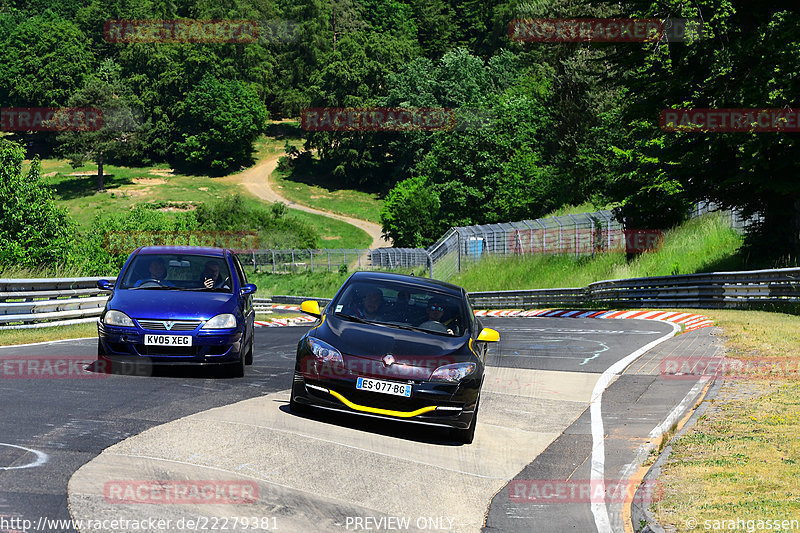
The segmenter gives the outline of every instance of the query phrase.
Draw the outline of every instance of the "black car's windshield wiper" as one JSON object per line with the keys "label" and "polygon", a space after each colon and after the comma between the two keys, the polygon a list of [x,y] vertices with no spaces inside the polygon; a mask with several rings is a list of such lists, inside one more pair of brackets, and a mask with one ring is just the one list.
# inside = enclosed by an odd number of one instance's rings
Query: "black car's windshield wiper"
{"label": "black car's windshield wiper", "polygon": [[362,318],[347,314],[341,313],[334,314],[338,317],[342,318],[356,322],[368,324],[375,324],[375,322],[363,319]]}

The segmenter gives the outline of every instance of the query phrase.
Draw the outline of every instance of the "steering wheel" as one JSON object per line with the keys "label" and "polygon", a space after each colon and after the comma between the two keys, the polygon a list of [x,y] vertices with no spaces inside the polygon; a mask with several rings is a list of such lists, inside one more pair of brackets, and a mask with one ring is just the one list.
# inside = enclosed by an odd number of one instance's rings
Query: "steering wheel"
{"label": "steering wheel", "polygon": [[429,320],[420,324],[419,328],[442,333],[448,333],[448,329],[445,325],[437,321]]}
{"label": "steering wheel", "polygon": [[141,287],[164,286],[165,286],[162,280],[157,279],[153,278],[144,279],[137,282],[135,286],[136,288]]}

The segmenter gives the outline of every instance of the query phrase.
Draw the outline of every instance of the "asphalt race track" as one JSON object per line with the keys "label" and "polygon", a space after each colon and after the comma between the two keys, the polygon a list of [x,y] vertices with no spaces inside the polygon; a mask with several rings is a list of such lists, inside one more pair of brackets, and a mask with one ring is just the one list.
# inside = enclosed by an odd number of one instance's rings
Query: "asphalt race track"
{"label": "asphalt race track", "polygon": [[[0,532],[21,531],[21,520],[30,520],[30,531],[75,531],[72,526],[39,520],[84,520],[81,531],[96,531],[102,519],[106,531],[132,531],[121,520],[162,519],[162,524],[135,530],[165,531],[244,530],[242,517],[249,517],[247,530],[316,531],[480,531],[588,531],[605,530],[622,531],[622,502],[613,499],[601,508],[589,501],[534,501],[533,490],[566,480],[578,487],[599,476],[608,482],[631,476],[637,454],[653,430],[698,390],[695,380],[664,380],[657,367],[661,357],[704,354],[714,348],[706,329],[670,338],[638,358],[619,376],[611,376],[595,417],[589,407],[606,370],[620,360],[674,331],[671,324],[653,321],[546,318],[484,318],[484,324],[500,331],[501,341],[490,350],[475,443],[465,447],[452,441],[446,432],[410,425],[319,413],[303,417],[288,412],[288,401],[296,344],[306,327],[257,329],[254,361],[242,379],[218,379],[204,371],[158,371],[154,376],[94,374],[84,379],[15,379],[4,374],[0,383]],[[247,502],[178,504],[122,502],[109,499],[108,484],[144,481],[153,483],[238,482],[254,486],[257,497]],[[89,356],[97,352],[95,339],[0,349],[0,358]],[[597,423],[605,447],[597,460]]]}

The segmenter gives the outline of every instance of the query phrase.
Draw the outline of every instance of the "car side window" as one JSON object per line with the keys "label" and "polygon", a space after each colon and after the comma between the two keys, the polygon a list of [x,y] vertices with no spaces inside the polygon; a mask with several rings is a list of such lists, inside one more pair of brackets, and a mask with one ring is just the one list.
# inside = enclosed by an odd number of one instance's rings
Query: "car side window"
{"label": "car side window", "polygon": [[235,269],[239,282],[239,286],[242,287],[247,283],[246,278],[240,263],[237,257],[233,254],[231,254],[233,261]]}

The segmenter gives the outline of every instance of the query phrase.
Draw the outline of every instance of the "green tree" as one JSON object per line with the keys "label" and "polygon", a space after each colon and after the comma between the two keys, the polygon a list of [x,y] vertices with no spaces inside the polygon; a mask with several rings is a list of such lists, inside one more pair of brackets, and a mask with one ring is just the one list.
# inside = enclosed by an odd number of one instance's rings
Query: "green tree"
{"label": "green tree", "polygon": [[51,264],[59,262],[66,263],[70,252],[74,226],[63,209],[56,206],[49,188],[40,182],[40,162],[38,158],[34,158],[27,173],[23,174],[22,166],[25,155],[25,151],[21,145],[0,139],[0,264],[29,267]]}
{"label": "green tree", "polygon": [[0,42],[0,55],[4,64],[0,70],[0,100],[4,107],[52,107],[65,105],[73,93],[83,86],[90,73],[94,57],[86,42],[86,37],[73,22],[66,20],[48,10],[44,14],[36,13],[29,17],[23,17],[18,23]]}
{"label": "green tree", "polygon": [[68,102],[71,107],[98,109],[102,114],[102,125],[99,129],[86,131],[69,131],[58,135],[59,150],[71,163],[74,168],[82,166],[87,159],[93,161],[98,165],[97,182],[97,190],[104,190],[104,162],[109,153],[119,155],[127,149],[127,145],[135,143],[134,137],[139,127],[140,116],[135,107],[134,99],[119,77],[120,67],[108,59],[101,66],[97,74],[91,77],[83,88],[72,96]]}
{"label": "green tree", "polygon": [[178,123],[182,132],[183,140],[177,143],[175,149],[175,166],[186,169],[209,169],[221,173],[229,171],[252,162],[252,148],[254,140],[263,131],[268,115],[265,105],[260,101],[254,91],[237,80],[219,80],[208,75],[187,96],[178,109]]}
{"label": "green tree", "polygon": [[402,181],[397,184],[388,195],[381,210],[381,222],[384,236],[393,239],[395,247],[422,247],[429,243],[439,235],[435,233],[439,228],[438,219],[439,215],[440,203],[438,195],[428,186],[427,178],[423,176],[419,176]]}

